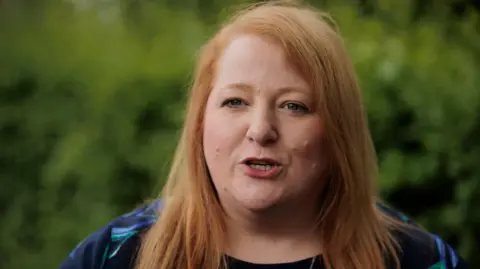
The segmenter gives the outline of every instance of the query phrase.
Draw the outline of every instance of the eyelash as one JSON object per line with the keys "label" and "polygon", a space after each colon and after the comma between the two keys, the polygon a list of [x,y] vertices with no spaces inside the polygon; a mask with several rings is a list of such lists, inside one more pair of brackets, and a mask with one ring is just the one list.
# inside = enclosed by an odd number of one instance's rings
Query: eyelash
{"label": "eyelash", "polygon": [[[310,110],[304,105],[299,103],[293,102],[286,102],[280,107],[284,108],[288,108],[289,104],[290,106],[292,105],[296,107],[296,109],[289,109],[291,111],[294,113],[305,114],[310,112]],[[229,98],[222,102],[222,107],[226,106],[230,108],[237,108],[242,105],[246,105],[246,102],[239,98]],[[241,103],[239,104],[232,104],[232,102],[236,102],[237,101]]]}
{"label": "eyelash", "polygon": [[294,113],[298,113],[305,114],[310,112],[308,108],[304,105],[299,103],[291,102],[287,102],[283,104],[282,107],[288,107],[290,105],[296,106],[297,108],[296,110],[288,109],[290,110]]}
{"label": "eyelash", "polygon": [[238,105],[232,105],[233,100],[234,101],[238,101],[242,103],[242,105],[247,104],[244,101],[239,98],[229,98],[222,102],[222,107],[225,106],[232,108],[238,107],[240,105],[236,104]]}

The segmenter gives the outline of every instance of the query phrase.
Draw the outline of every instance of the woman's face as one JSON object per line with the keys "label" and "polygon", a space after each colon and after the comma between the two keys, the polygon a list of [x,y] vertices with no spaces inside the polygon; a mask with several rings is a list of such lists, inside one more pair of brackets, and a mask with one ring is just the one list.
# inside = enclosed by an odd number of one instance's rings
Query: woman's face
{"label": "woman's face", "polygon": [[275,44],[253,35],[242,35],[232,40],[219,60],[211,93],[207,102],[205,115],[203,143],[206,162],[213,182],[223,206],[241,207],[254,211],[264,210],[291,201],[314,203],[319,194],[321,178],[325,162],[325,156],[322,145],[323,137],[322,119],[316,110],[316,106],[313,91],[302,77],[296,73],[286,60],[283,49]]}

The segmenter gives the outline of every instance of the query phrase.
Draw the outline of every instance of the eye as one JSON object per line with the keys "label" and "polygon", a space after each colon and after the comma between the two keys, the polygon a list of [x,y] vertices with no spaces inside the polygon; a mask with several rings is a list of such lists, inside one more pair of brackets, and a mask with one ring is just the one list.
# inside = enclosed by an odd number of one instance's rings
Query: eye
{"label": "eye", "polygon": [[304,105],[298,103],[292,102],[288,102],[284,104],[283,107],[295,113],[302,113],[304,114],[309,112],[309,109]]}
{"label": "eye", "polygon": [[225,106],[232,108],[237,108],[241,106],[246,105],[246,103],[242,100],[238,98],[230,98],[222,102],[222,107]]}

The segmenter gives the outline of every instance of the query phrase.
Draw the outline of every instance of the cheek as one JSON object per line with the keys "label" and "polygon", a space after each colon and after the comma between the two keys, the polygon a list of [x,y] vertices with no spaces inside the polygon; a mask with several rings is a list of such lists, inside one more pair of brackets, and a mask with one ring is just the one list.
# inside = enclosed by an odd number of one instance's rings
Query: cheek
{"label": "cheek", "polygon": [[328,159],[322,138],[318,137],[311,137],[309,138],[305,138],[302,142],[297,144],[296,151],[294,154],[294,159],[291,173],[294,175],[293,177],[298,184],[300,178],[304,186],[299,188],[306,188],[316,192],[318,191],[318,187],[321,187],[324,181],[322,180],[325,176]]}
{"label": "cheek", "polygon": [[204,140],[203,144],[204,150],[206,156],[205,156],[207,160],[211,160],[215,159],[219,157],[221,152],[221,144],[218,139],[215,138],[218,137],[214,134],[209,134],[209,132],[204,132]]}
{"label": "cheek", "polygon": [[237,146],[235,138],[235,128],[229,123],[224,121],[220,115],[215,114],[205,118],[203,136],[203,149],[207,167],[211,177],[211,179],[217,191],[225,190],[226,179],[231,178],[232,169],[236,162],[235,154],[236,146]]}
{"label": "cheek", "polygon": [[203,136],[203,145],[205,156],[207,161],[215,159],[220,155],[221,144],[222,140],[222,135],[219,127],[215,122],[210,119],[206,119],[205,122]]}
{"label": "cheek", "polygon": [[322,129],[316,126],[318,128],[310,128],[310,130],[316,130],[318,131],[303,132],[297,135],[292,141],[291,148],[294,153],[294,155],[298,157],[304,165],[309,165],[313,169],[321,169],[322,165],[325,161],[326,155],[324,144],[324,141]]}
{"label": "cheek", "polygon": [[205,117],[203,137],[203,145],[206,159],[210,166],[224,162],[228,160],[226,157],[230,156],[233,149],[234,148],[235,130],[234,126],[232,126],[231,121],[226,120],[222,115],[215,111]]}
{"label": "cheek", "polygon": [[313,168],[317,167],[318,162],[322,160],[324,156],[324,150],[321,142],[320,139],[316,138],[311,138],[313,139],[306,139],[302,142],[296,145],[294,149],[294,152],[295,150],[297,156],[301,157],[301,158],[313,163]]}

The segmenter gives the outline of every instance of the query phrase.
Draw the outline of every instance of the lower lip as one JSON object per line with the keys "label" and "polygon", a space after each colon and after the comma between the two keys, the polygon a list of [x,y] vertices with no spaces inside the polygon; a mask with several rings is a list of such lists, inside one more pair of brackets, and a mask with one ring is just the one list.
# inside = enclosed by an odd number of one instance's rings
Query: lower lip
{"label": "lower lip", "polygon": [[276,177],[280,172],[282,168],[278,165],[274,165],[271,169],[265,170],[253,168],[248,165],[244,164],[244,171],[247,176],[254,178],[263,179],[267,179]]}

